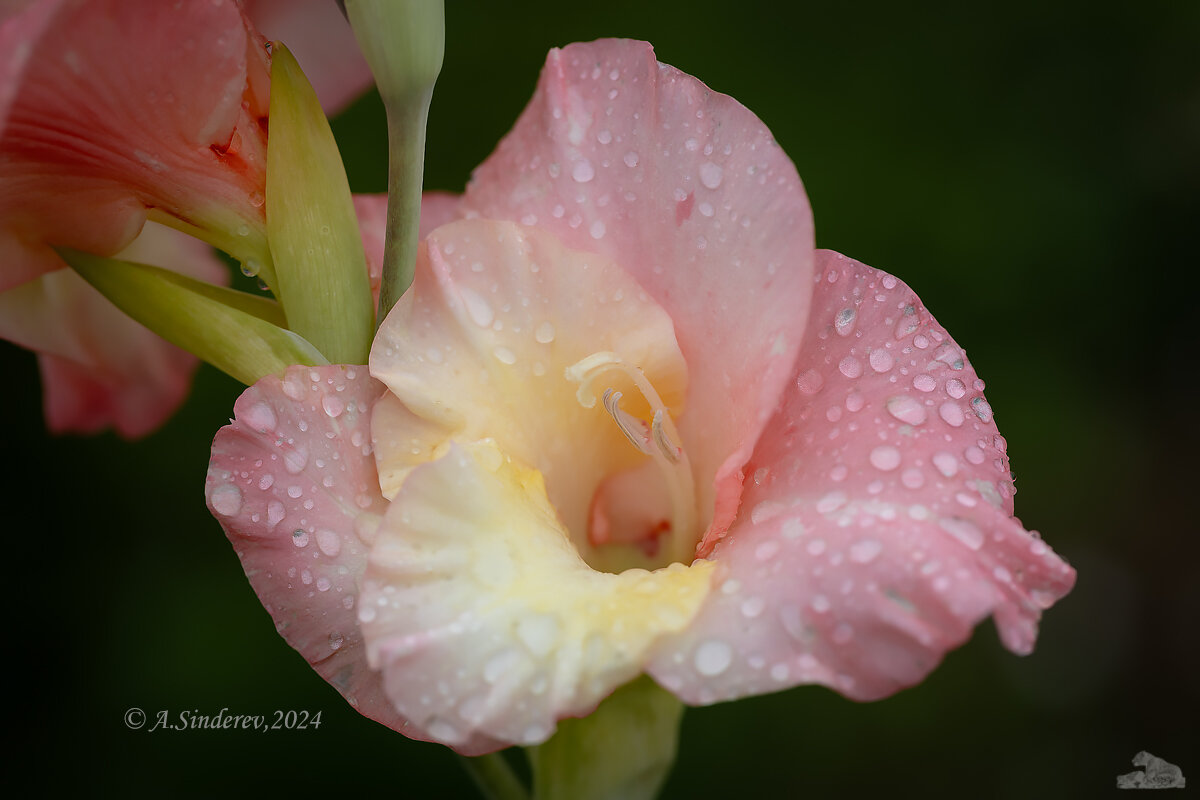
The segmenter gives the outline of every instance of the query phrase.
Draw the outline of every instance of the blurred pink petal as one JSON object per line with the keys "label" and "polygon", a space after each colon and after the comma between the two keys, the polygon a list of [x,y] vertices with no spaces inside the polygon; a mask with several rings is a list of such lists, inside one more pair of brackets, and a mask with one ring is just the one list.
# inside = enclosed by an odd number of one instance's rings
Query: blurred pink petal
{"label": "blurred pink petal", "polygon": [[243,0],[243,8],[257,30],[270,40],[282,42],[292,53],[313,86],[326,112],[332,114],[342,109],[373,84],[370,69],[359,49],[351,27],[334,0]]}
{"label": "blurred pink petal", "polygon": [[688,631],[660,650],[648,671],[687,703],[702,704],[816,682],[859,700],[877,699],[919,682],[985,618],[993,613],[1004,645],[1022,655],[1032,649],[1041,612],[1071,590],[1075,572],[1012,517],[1013,487],[1006,453],[980,382],[965,355],[906,285],[889,275],[830,251],[820,251],[812,314],[794,377],[747,467],[748,482],[738,518],[710,556],[719,563],[715,590]]}
{"label": "blurred pink petal", "polygon": [[243,260],[264,257],[263,187],[269,74],[264,46],[234,3],[166,3],[155,0],[37,0],[5,13],[0,35],[5,48],[0,107],[0,290],[18,285],[60,265],[48,246],[65,246],[109,256],[134,239],[149,213],[195,233]]}
{"label": "blurred pink petal", "polygon": [[[381,280],[387,221],[387,194],[357,194],[353,199],[363,241],[373,298],[377,305]],[[418,235],[423,241],[432,230],[455,219],[458,212],[459,196],[447,192],[432,191],[423,193]]]}
{"label": "blurred pink petal", "polygon": [[[423,738],[420,730],[411,729],[384,695],[381,674],[367,667],[366,649],[358,623],[362,576],[387,503],[380,494],[370,440],[369,409],[383,389],[362,367],[329,366],[316,368],[296,366],[281,376],[267,376],[245,391],[235,405],[235,419],[216,434],[206,485],[207,503],[229,537],[256,592],[281,635],[360,712],[412,737]],[[496,749],[497,744],[483,739],[461,745],[464,754]]]}
{"label": "blurred pink petal", "polygon": [[[135,438],[150,433],[164,423],[187,396],[198,359],[163,340],[121,312],[72,270],[60,269],[0,294],[0,336],[39,353],[47,426],[53,433],[92,433],[111,426],[124,437]],[[174,230],[150,223],[118,257],[135,262],[161,265],[210,283],[228,284],[229,273],[207,244]]]}

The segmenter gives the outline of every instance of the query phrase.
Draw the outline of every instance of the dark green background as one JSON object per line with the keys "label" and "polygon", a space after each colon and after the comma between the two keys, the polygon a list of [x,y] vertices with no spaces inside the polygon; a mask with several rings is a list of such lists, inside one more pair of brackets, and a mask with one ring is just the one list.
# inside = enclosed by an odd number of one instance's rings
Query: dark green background
{"label": "dark green background", "polygon": [[[651,40],[660,58],[737,98],[762,118],[797,164],[814,206],[818,242],[904,278],[966,349],[984,380],[1018,475],[1017,514],[1078,568],[1078,588],[1046,616],[1036,654],[1021,659],[1002,650],[989,622],[922,685],[880,703],[856,704],[815,686],[688,712],[668,797],[823,797],[920,793],[931,796],[1058,797],[1107,795],[1136,752],[1149,749],[1200,782],[1200,661],[1197,657],[1197,425],[1194,250],[1200,182],[1200,3],[1145,3],[1120,11],[1060,3],[963,4],[702,2],[492,3],[448,0],[446,60],[430,121],[426,187],[457,191],[522,110],[548,47],[614,34]],[[6,725],[20,742],[9,780],[130,794],[299,796],[336,791],[391,798],[473,796],[449,750],[411,742],[357,715],[277,637],[202,495],[211,436],[227,419],[240,386],[209,368],[200,370],[192,399],[167,427],[144,441],[45,436],[34,357],[3,344],[3,536],[9,621]],[[129,708],[267,713],[274,709],[322,710],[320,730],[262,733],[128,731],[121,716]],[[379,100],[370,95],[335,122],[355,191],[385,189],[385,137]]]}

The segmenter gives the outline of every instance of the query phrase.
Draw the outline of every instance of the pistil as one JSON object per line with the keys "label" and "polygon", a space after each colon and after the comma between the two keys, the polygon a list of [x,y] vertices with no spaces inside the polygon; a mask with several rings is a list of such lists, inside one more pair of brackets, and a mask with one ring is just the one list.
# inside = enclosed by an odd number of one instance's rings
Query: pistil
{"label": "pistil", "polygon": [[649,421],[639,418],[620,407],[623,394],[610,385],[602,393],[602,404],[631,445],[649,457],[658,467],[666,485],[671,507],[671,527],[664,550],[670,561],[688,564],[694,559],[695,546],[696,506],[694,481],[689,461],[670,413],[641,368],[624,360],[614,352],[596,352],[565,369],[565,378],[579,385],[575,396],[584,408],[595,408],[597,396],[595,387],[602,376],[616,373],[627,378],[644,398],[651,412]]}

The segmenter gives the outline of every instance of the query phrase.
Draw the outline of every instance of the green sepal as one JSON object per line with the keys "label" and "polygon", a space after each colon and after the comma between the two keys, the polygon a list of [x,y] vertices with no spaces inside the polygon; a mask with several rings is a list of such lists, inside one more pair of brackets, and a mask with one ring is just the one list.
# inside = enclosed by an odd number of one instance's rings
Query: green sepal
{"label": "green sepal", "polygon": [[644,675],[614,692],[587,718],[560,720],[556,734],[544,744],[527,749],[533,772],[533,799],[541,800],[651,800],[657,796],[674,763],[683,708],[679,700]]}
{"label": "green sepal", "polygon": [[278,374],[292,364],[318,365],[330,363],[313,345],[295,333],[284,328],[284,316],[278,304],[271,300],[203,282],[163,268],[100,257],[64,248],[58,253],[75,271],[125,313],[168,341],[192,353],[248,386],[267,374]]}
{"label": "green sepal", "polygon": [[345,170],[334,137],[316,95],[293,56],[283,45],[276,43],[272,52],[270,122],[267,153],[266,206],[267,230],[275,271],[274,290],[286,314],[290,329],[311,342],[333,363],[366,364],[374,331],[374,314],[364,250]]}

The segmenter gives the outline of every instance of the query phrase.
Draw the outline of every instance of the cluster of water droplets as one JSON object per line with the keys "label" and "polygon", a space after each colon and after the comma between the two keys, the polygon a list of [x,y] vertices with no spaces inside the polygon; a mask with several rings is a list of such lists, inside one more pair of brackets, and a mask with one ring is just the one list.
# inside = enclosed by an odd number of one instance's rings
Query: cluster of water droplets
{"label": "cluster of water droplets", "polygon": [[[235,423],[218,433],[208,479],[208,503],[228,533],[257,592],[267,598],[277,621],[292,608],[312,608],[317,596],[329,594],[335,599],[318,602],[338,608],[344,615],[323,614],[331,628],[322,636],[330,653],[341,649],[349,637],[356,637],[353,611],[371,534],[383,505],[375,475],[369,427],[369,405],[362,389],[370,378],[362,367],[290,368],[279,384],[261,383],[249,389],[237,403]],[[306,652],[310,660],[324,655]]]}
{"label": "cluster of water droplets", "polygon": [[[686,689],[701,703],[743,694],[748,680],[761,692],[782,684],[818,682],[863,699],[894,691],[899,677],[888,675],[887,650],[869,632],[885,621],[912,636],[913,664],[934,664],[943,650],[960,641],[976,618],[995,608],[1003,639],[1014,651],[1031,647],[1039,611],[1052,603],[1070,570],[1036,535],[1025,532],[1011,517],[1013,491],[1005,440],[996,429],[991,408],[964,353],[898,279],[841,258],[818,275],[813,312],[795,380],[775,427],[769,427],[751,464],[740,517],[713,556],[729,566],[718,596],[722,628],[758,632],[759,647],[747,647],[744,638],[704,637],[675,656],[674,671],[662,677],[667,688]],[[738,677],[725,684],[714,680],[728,673]]]}

